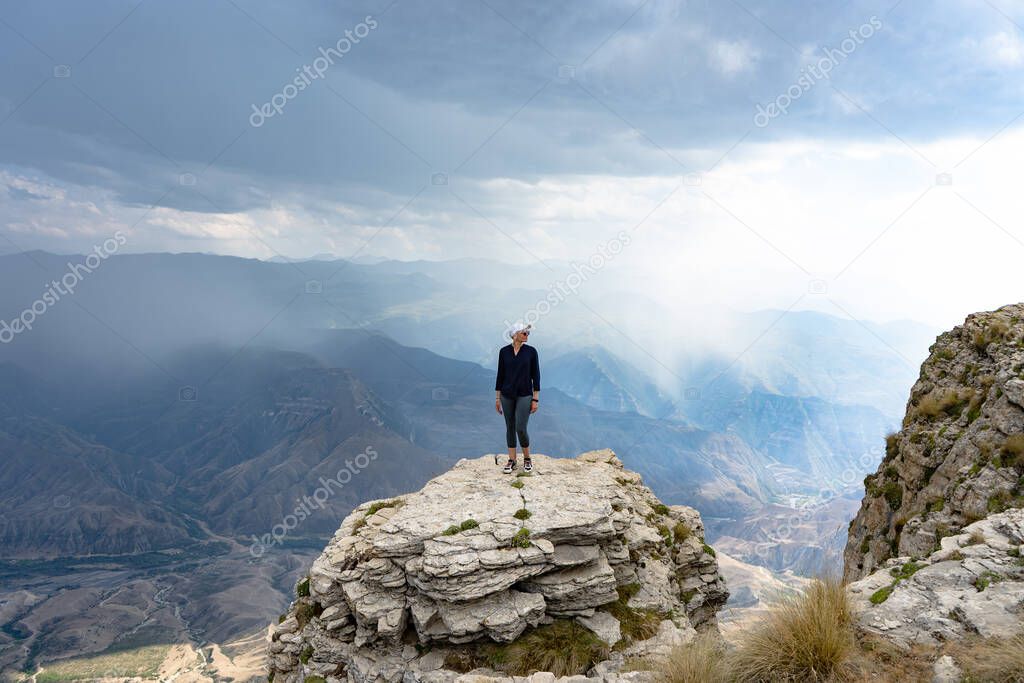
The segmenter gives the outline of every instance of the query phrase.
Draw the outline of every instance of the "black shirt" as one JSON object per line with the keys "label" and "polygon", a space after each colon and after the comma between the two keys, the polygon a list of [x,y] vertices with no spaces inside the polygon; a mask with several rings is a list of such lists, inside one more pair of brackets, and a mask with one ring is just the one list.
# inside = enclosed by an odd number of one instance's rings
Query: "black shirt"
{"label": "black shirt", "polygon": [[540,391],[540,376],[538,355],[536,349],[526,344],[521,345],[518,355],[514,352],[513,345],[509,344],[499,351],[498,365],[495,390],[500,391],[503,396],[510,398],[531,395],[533,391]]}

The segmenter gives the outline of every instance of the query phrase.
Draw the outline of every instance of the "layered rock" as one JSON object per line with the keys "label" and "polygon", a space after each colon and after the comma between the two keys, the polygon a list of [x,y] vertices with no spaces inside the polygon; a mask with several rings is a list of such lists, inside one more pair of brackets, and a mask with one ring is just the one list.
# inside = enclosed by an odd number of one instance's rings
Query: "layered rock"
{"label": "layered rock", "polygon": [[[348,517],[298,588],[299,597],[274,630],[269,648],[271,673],[277,683],[291,683],[313,675],[330,680],[453,681],[458,674],[443,667],[448,649],[472,642],[511,643],[528,629],[560,619],[575,619],[611,646],[619,645],[611,660],[598,664],[594,672],[609,678],[627,656],[652,654],[684,641],[698,630],[717,629],[716,614],[728,596],[712,550],[705,545],[702,520],[693,508],[662,505],[636,474],[625,469],[611,451],[591,451],[571,460],[534,456],[536,470],[529,476],[502,475],[493,455],[459,462],[452,470],[428,482],[421,491],[391,500],[363,503]],[[662,619],[653,638],[636,642],[626,638],[608,606],[612,603]]]}
{"label": "layered rock", "polygon": [[1012,305],[993,312],[970,315],[963,325],[939,336],[913,388],[901,430],[887,438],[886,455],[877,472],[865,479],[867,493],[850,528],[844,571],[860,632],[884,639],[903,650],[934,654],[934,681],[962,681],[962,673],[950,653],[940,657],[947,643],[977,636],[1010,643],[1024,622],[1024,487],[1024,305]]}
{"label": "layered rock", "polygon": [[941,547],[944,538],[961,533],[965,527],[987,516],[1024,505],[1024,304],[1015,304],[992,312],[971,314],[962,325],[938,337],[911,392],[901,430],[887,438],[886,454],[876,473],[865,479],[866,494],[856,518],[851,522],[845,554],[844,576],[849,582],[868,576],[892,557],[926,558]]}
{"label": "layered rock", "polygon": [[1020,558],[1024,539],[1024,510],[1013,509],[968,525],[962,532],[942,539],[940,549],[919,560],[908,557],[890,558],[883,568],[848,586],[861,630],[884,638],[905,650],[914,645],[937,645],[972,635],[1010,639],[1020,632],[1024,618],[1024,561]]}

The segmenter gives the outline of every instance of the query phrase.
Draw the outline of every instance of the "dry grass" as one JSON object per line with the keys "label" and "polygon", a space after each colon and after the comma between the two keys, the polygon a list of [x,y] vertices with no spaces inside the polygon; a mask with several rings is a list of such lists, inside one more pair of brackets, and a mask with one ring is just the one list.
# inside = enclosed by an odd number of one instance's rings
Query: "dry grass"
{"label": "dry grass", "polygon": [[677,648],[654,666],[660,683],[777,683],[853,681],[869,670],[859,666],[851,607],[844,587],[840,579],[827,577],[815,581],[799,596],[784,599],[771,608],[763,619],[740,635],[739,641],[733,650],[726,650],[721,640],[710,634],[700,636],[692,642]]}
{"label": "dry grass", "polygon": [[491,652],[491,663],[493,667],[515,676],[523,676],[538,671],[552,672],[556,677],[584,674],[596,663],[609,657],[609,649],[594,633],[572,620],[558,620],[551,624],[533,629],[512,643],[502,648],[494,648]]}
{"label": "dry grass", "polygon": [[853,632],[851,607],[843,584],[836,578],[825,578],[814,581],[802,595],[784,600],[771,609],[762,622],[754,626],[743,636],[736,649],[728,658],[729,675],[736,681],[834,681],[846,679],[851,672],[851,660],[855,647]]}
{"label": "dry grass", "polygon": [[851,669],[845,680],[851,683],[877,683],[883,681],[907,682],[932,680],[932,663],[939,654],[933,650],[922,646],[913,646],[909,651],[901,650],[890,642],[876,637],[858,638],[858,649],[853,655]]}
{"label": "dry grass", "polygon": [[974,396],[974,392],[971,388],[960,390],[949,388],[936,388],[920,399],[914,409],[916,415],[929,419],[934,419],[943,414],[950,415],[958,415]]}
{"label": "dry grass", "polygon": [[1006,439],[1002,447],[1003,459],[1004,463],[1008,466],[1014,467],[1024,464],[1024,434],[1013,434]]}
{"label": "dry grass", "polygon": [[984,353],[990,343],[1003,340],[1009,331],[1009,326],[1005,320],[998,319],[991,319],[986,326],[980,329],[976,330],[972,336],[972,341],[975,348],[979,353]]}
{"label": "dry grass", "polygon": [[724,647],[721,639],[705,633],[686,645],[675,648],[670,655],[656,664],[659,683],[728,683],[730,679],[726,668]]}
{"label": "dry grass", "polygon": [[571,619],[559,619],[550,624],[531,629],[509,644],[477,643],[454,647],[445,655],[444,668],[463,673],[482,667],[500,671],[513,676],[526,676],[539,671],[550,672],[559,677],[584,674],[597,663],[608,658],[610,653],[609,647],[592,632]]}
{"label": "dry grass", "polygon": [[632,608],[628,604],[629,600],[638,592],[640,587],[638,583],[617,587],[619,598],[614,602],[601,606],[600,609],[609,613],[619,621],[622,639],[618,647],[625,647],[636,641],[646,640],[657,633],[661,622],[666,617],[653,610]]}
{"label": "dry grass", "polygon": [[966,680],[977,683],[1024,681],[1024,632],[1008,640],[992,638],[962,644],[954,649],[954,657],[963,668],[967,676]]}

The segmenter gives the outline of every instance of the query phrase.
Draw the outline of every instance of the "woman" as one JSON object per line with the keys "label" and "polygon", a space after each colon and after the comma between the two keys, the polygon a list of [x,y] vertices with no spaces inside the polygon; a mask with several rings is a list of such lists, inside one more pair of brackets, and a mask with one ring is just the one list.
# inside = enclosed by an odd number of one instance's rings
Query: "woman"
{"label": "woman", "polygon": [[496,413],[504,415],[506,426],[506,439],[509,458],[502,471],[507,474],[516,469],[516,437],[523,452],[524,471],[531,472],[533,468],[529,449],[530,443],[527,431],[527,423],[530,415],[538,410],[539,402],[540,378],[538,354],[536,350],[525,343],[531,333],[532,325],[522,325],[512,329],[509,333],[512,343],[500,349],[495,387],[496,394],[495,405]]}

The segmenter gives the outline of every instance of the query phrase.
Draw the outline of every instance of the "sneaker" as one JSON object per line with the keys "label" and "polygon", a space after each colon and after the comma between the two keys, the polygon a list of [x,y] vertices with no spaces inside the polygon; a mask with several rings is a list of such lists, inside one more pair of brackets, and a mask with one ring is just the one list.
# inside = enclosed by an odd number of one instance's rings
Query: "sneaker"
{"label": "sneaker", "polygon": [[506,463],[503,469],[503,473],[508,474],[512,473],[516,466],[516,461],[511,459],[506,462]]}
{"label": "sneaker", "polygon": [[524,458],[524,472],[532,472],[533,468],[532,462],[531,458]]}

